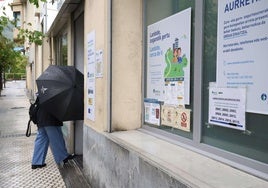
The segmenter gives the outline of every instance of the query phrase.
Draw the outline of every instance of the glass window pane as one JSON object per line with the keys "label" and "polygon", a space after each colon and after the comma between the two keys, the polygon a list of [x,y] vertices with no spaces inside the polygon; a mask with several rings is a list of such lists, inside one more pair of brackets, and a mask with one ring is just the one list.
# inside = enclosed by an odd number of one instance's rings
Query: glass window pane
{"label": "glass window pane", "polygon": [[21,16],[20,12],[13,12],[14,20],[15,18],[16,27],[21,27]]}
{"label": "glass window pane", "polygon": [[[193,91],[193,64],[194,60],[193,58],[194,50],[193,52],[194,42],[193,34],[194,28],[194,5],[195,5],[194,1],[184,0],[147,0],[145,4],[145,42],[145,49],[147,49],[147,28],[150,25],[166,18],[170,16],[188,8],[191,7],[191,36],[190,43],[191,47],[190,52],[190,95],[190,105],[186,105],[185,108],[188,109],[192,109],[193,105],[191,92]],[[183,131],[179,129],[168,126],[160,125],[161,126],[148,125],[159,129],[160,129],[188,138],[192,139],[193,133],[192,126],[190,132]],[[183,28],[183,20],[182,23],[177,25],[178,31],[182,26]],[[147,73],[147,65],[145,62],[145,76]],[[147,50],[144,52],[145,58],[146,60],[147,58]],[[145,88],[145,98],[147,98],[147,92],[146,94],[147,89]],[[147,83],[146,78],[145,81],[145,87],[149,84]],[[192,120],[193,116],[191,113],[191,120],[190,124],[192,124]],[[165,62],[164,58],[162,62]]]}
{"label": "glass window pane", "polygon": [[67,34],[63,34],[56,38],[57,48],[57,53],[56,51],[57,55],[57,65],[67,65],[68,63],[67,59],[68,57],[67,55],[68,51]]}
{"label": "glass window pane", "polygon": [[214,126],[208,125],[208,106],[209,108],[208,99],[209,95],[208,91],[208,87],[210,82],[216,82],[216,66],[217,44],[217,28],[218,0],[205,0],[205,12],[204,39],[203,67],[203,107],[202,138],[202,142],[215,147],[253,159],[266,163],[268,163],[268,121],[268,116],[266,115],[250,113],[246,113],[246,127],[247,131],[241,131],[233,129],[218,126]]}

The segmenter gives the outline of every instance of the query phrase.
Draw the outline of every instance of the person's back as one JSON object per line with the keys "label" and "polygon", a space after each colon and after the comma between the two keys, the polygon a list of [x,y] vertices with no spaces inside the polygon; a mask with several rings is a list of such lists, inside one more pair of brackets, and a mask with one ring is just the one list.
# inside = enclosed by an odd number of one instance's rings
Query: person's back
{"label": "person's back", "polygon": [[37,116],[37,125],[38,127],[51,126],[62,126],[63,124],[63,122],[59,120],[48,112],[42,105],[43,104],[41,104],[38,111]]}

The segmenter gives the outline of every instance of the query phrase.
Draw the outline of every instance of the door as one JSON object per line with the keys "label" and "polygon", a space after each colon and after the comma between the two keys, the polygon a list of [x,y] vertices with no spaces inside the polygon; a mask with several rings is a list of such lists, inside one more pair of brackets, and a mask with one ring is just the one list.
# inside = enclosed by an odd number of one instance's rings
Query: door
{"label": "door", "polygon": [[[77,69],[84,74],[84,13],[82,13],[74,22],[74,64]],[[74,122],[74,153],[77,155],[82,155],[83,153],[83,124],[84,124],[83,120],[79,120]]]}

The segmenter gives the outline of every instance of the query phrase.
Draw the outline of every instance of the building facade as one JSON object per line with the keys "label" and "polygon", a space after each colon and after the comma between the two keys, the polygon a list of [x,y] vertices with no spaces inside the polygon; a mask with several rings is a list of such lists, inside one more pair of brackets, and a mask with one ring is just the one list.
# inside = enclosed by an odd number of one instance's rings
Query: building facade
{"label": "building facade", "polygon": [[180,0],[126,0],[59,0],[44,4],[40,9],[39,23],[46,36],[42,48],[35,47],[35,62],[39,62],[37,76],[50,64],[73,65],[84,74],[85,82],[84,97],[84,121],[66,122],[64,128],[69,151],[83,156],[83,172],[94,187],[244,187],[249,185],[262,187],[267,186],[268,174],[268,112],[267,85],[262,81],[267,64],[263,63],[267,58],[267,38],[268,20],[267,16],[268,2],[262,1],[201,0],[196,1]]}

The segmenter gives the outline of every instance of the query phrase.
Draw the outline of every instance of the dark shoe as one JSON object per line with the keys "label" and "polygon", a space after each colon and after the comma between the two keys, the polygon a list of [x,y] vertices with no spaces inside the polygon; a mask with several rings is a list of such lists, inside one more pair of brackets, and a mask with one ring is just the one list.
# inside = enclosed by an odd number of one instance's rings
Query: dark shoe
{"label": "dark shoe", "polygon": [[63,161],[64,164],[68,162],[68,161],[73,159],[75,156],[73,153],[72,155],[68,155]]}
{"label": "dark shoe", "polygon": [[46,166],[46,164],[42,164],[44,165],[32,165],[32,169],[42,168]]}

